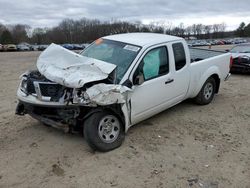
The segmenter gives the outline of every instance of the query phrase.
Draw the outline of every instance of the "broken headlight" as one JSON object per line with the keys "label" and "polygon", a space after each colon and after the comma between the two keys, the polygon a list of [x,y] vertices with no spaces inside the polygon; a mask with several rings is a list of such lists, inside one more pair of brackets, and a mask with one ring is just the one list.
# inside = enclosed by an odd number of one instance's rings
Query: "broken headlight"
{"label": "broken headlight", "polygon": [[23,76],[21,80],[20,87],[21,91],[24,91],[22,92],[27,93],[27,87],[28,83],[27,78],[26,76]]}
{"label": "broken headlight", "polygon": [[73,103],[88,104],[89,102],[89,97],[86,92],[80,89],[74,89],[73,94]]}

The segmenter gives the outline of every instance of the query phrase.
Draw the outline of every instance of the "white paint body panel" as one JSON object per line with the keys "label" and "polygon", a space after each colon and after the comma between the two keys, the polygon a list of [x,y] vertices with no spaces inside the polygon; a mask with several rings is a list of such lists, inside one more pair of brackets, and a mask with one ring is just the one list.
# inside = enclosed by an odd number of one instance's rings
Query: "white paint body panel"
{"label": "white paint body panel", "polygon": [[231,54],[227,53],[225,54],[196,62],[190,64],[190,68],[189,69],[191,74],[190,79],[190,85],[186,98],[192,98],[196,96],[199,92],[205,82],[211,75],[216,74],[218,75],[221,81],[225,80],[228,74],[230,69],[229,66]]}
{"label": "white paint body panel", "polygon": [[[172,52],[172,44],[170,41],[169,43],[165,43],[154,45],[146,50],[145,50],[143,55],[141,57],[138,62],[140,62],[146,53],[151,50],[155,48],[163,46],[167,47],[169,56],[169,73],[154,79],[146,81],[142,84],[138,86],[134,86],[133,91],[131,95],[131,124],[135,124],[162,111],[180,102],[186,95],[188,89],[189,83],[189,74],[188,63],[184,68],[179,71],[175,72],[174,60],[174,56]],[[169,80],[173,80],[173,82],[166,84],[165,82]]]}

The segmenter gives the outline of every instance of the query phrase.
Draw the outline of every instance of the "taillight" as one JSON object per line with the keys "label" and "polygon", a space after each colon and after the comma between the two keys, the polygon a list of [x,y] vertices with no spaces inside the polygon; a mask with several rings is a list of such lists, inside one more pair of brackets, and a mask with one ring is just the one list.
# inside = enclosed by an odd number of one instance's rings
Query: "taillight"
{"label": "taillight", "polygon": [[231,69],[231,68],[233,64],[233,57],[231,55],[230,60],[229,68]]}

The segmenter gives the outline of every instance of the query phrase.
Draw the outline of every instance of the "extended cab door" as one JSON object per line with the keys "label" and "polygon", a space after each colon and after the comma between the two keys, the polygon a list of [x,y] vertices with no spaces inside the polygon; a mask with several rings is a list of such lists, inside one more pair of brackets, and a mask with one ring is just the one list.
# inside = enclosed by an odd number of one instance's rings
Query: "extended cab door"
{"label": "extended cab door", "polygon": [[[175,57],[178,61],[182,57],[178,57],[178,53],[181,53],[176,48],[174,54],[172,44],[167,44],[165,45],[151,48],[146,51],[142,57],[133,75],[134,89],[131,96],[131,123],[134,124],[139,122],[158,113],[179,102],[183,99],[186,91],[187,91],[189,83],[189,76],[186,63],[182,62],[182,66],[180,62],[175,63]],[[176,72],[176,65],[178,70]],[[179,75],[182,78],[178,78]]]}
{"label": "extended cab door", "polygon": [[176,94],[176,97],[178,97],[179,101],[180,102],[185,99],[186,96],[189,88],[190,82],[190,58],[189,49],[185,42],[172,42],[168,44],[171,46],[171,53],[170,57],[173,58],[170,60],[171,62],[174,66],[174,73],[172,77],[173,77],[174,81],[174,87],[171,89],[174,89]]}

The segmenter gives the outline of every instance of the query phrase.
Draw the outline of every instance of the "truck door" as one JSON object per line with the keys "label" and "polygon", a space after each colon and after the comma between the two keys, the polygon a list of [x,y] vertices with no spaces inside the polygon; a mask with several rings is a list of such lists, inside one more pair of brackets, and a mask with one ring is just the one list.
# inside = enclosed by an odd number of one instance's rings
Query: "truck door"
{"label": "truck door", "polygon": [[147,118],[167,108],[177,96],[175,92],[174,87],[175,82],[173,78],[173,74],[170,68],[170,64],[169,51],[167,46],[162,46],[158,47],[152,48],[146,51],[141,59],[139,64],[136,69],[133,75],[134,90],[131,96],[131,119],[132,125]]}
{"label": "truck door", "polygon": [[184,53],[187,52],[189,50],[188,47],[181,42],[174,42],[169,44],[172,48],[170,57],[172,57],[171,62],[174,66],[174,73],[172,76],[172,77],[174,80],[174,87],[175,93],[181,101],[185,98],[189,87],[190,81],[190,73],[189,69],[190,61],[189,53]]}

